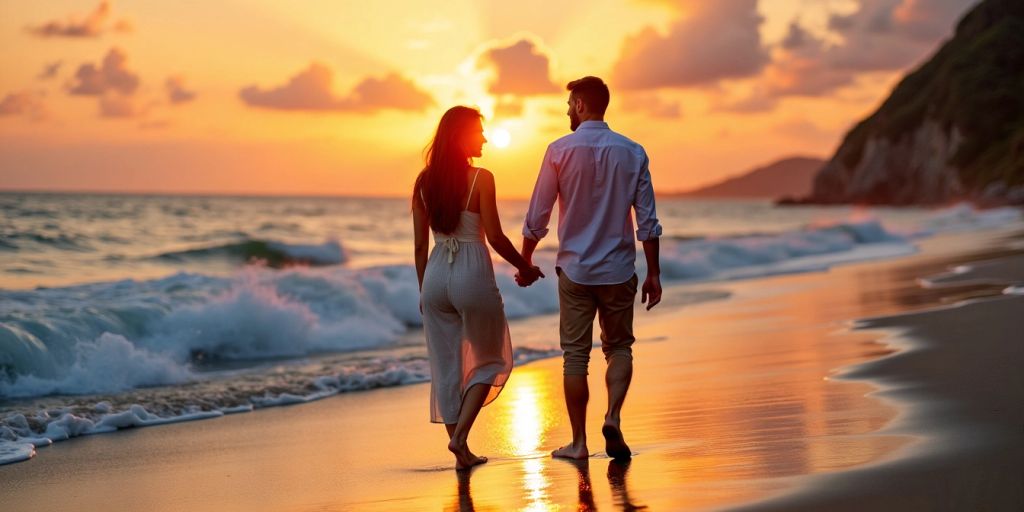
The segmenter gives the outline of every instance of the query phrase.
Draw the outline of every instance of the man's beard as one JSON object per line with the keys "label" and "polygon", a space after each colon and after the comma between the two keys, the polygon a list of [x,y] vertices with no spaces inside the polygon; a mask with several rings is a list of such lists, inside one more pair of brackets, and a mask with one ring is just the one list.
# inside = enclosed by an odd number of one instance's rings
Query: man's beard
{"label": "man's beard", "polygon": [[571,131],[576,131],[580,124],[579,116],[574,111],[569,114]]}

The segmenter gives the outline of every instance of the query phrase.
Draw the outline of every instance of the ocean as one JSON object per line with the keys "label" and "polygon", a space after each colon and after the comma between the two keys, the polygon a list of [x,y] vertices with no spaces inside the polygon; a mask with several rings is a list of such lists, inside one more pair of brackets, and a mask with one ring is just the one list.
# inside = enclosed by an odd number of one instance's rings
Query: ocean
{"label": "ocean", "polygon": [[[394,198],[304,197],[250,197],[0,193],[0,463],[21,461],[33,455],[33,447],[88,434],[251,411],[258,408],[306,402],[337,394],[429,381],[429,373],[419,314],[408,199]],[[942,209],[831,207],[777,207],[766,201],[717,201],[664,198],[657,205],[664,231],[661,250],[663,282],[668,286],[823,270],[838,264],[911,254],[921,239],[952,231],[986,229],[1022,219],[1017,209],[976,210],[965,204]],[[512,324],[517,364],[559,355],[557,330],[529,329],[529,321],[557,313],[556,283],[549,277],[524,290],[513,283],[514,270],[494,255],[498,283]],[[500,201],[504,232],[518,245],[526,201]],[[552,277],[557,242],[554,229],[538,250],[536,261]],[[729,299],[695,289],[684,302]],[[638,274],[644,275],[644,257],[638,252]]]}

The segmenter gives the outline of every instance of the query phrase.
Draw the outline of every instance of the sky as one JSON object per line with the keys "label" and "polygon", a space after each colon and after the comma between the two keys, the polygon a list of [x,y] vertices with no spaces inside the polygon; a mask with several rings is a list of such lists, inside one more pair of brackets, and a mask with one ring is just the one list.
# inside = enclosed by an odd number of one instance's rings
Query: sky
{"label": "sky", "polygon": [[271,0],[41,0],[0,4],[0,190],[23,190],[297,195],[406,196],[423,163],[422,153],[445,109],[460,104],[478,107],[485,116],[485,131],[492,140],[475,164],[494,171],[499,197],[529,197],[546,145],[569,132],[565,83],[592,74],[608,82],[613,96],[606,117],[611,128],[642,144],[649,154],[654,185],[661,192],[684,190],[720,180],[789,155],[829,157],[852,125],[873,111],[903,75],[931,56],[974,2],[967,0],[714,0],[448,0],[444,2],[317,0],[286,2]]}

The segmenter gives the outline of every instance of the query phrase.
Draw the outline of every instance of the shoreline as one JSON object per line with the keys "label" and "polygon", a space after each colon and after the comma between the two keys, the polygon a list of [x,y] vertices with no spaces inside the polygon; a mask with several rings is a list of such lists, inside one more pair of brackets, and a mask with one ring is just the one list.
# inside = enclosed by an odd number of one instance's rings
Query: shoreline
{"label": "shoreline", "polygon": [[[870,382],[879,389],[871,395],[898,405],[902,413],[877,434],[915,436],[915,442],[890,457],[845,472],[804,479],[794,493],[735,509],[746,511],[821,510],[837,511],[881,510],[1022,510],[1024,504],[1024,377],[1018,372],[1024,361],[1024,346],[1017,331],[1024,302],[1019,286],[1024,282],[1024,254],[1019,250],[997,258],[977,260],[919,280],[922,288],[952,292],[972,285],[989,286],[991,292],[918,311],[860,319],[852,326],[854,331],[879,334],[881,342],[894,348],[894,353],[840,370],[837,379]],[[1024,233],[1016,233],[1006,245],[1020,248]]]}
{"label": "shoreline", "polygon": [[[124,503],[149,503],[157,510],[185,507],[213,511],[247,502],[253,509],[312,508],[315,501],[328,509],[416,510],[453,503],[540,505],[585,504],[584,476],[595,504],[644,504],[661,509],[753,506],[793,508],[794,498],[816,488],[817,479],[839,479],[844,487],[914,452],[919,434],[892,428],[908,410],[903,403],[890,404],[876,384],[842,377],[823,380],[841,367],[884,361],[903,354],[878,343],[876,331],[836,329],[856,318],[928,310],[950,296],[992,293],[992,286],[951,291],[920,288],[915,280],[945,272],[948,266],[1002,254],[989,234],[984,249],[966,248],[952,236],[926,242],[927,247],[916,255],[840,266],[828,272],[681,286],[679,290],[713,288],[734,293],[737,300],[638,315],[638,370],[624,417],[626,433],[637,455],[629,467],[617,467],[601,455],[600,435],[592,431],[591,458],[584,468],[549,459],[546,453],[567,435],[560,399],[559,361],[549,359],[516,368],[507,395],[485,411],[471,441],[493,460],[472,473],[472,485],[453,476],[439,432],[419,423],[425,386],[407,386],[339,395],[297,408],[275,407],[249,415],[232,415],[220,421],[127,430],[49,447],[54,453],[23,464],[0,466],[0,486],[17,511],[33,502],[35,510],[57,510],[60,501],[37,501],[47,488],[58,494],[69,487],[87,503],[100,503],[104,489],[119,488]],[[244,460],[267,469],[296,489],[250,472],[241,481],[220,470]],[[601,415],[600,356],[592,360],[591,428]],[[837,283],[864,284],[860,301],[851,301]],[[266,485],[281,493],[250,504],[245,497]],[[268,429],[285,438],[277,440],[254,434]],[[204,490],[191,499],[185,480]],[[110,461],[112,468],[95,468],[97,457]],[[324,475],[295,465],[299,458]],[[799,502],[799,508],[815,508],[814,500]],[[157,481],[171,481],[170,487],[155,487]],[[523,484],[509,492],[509,481]]]}

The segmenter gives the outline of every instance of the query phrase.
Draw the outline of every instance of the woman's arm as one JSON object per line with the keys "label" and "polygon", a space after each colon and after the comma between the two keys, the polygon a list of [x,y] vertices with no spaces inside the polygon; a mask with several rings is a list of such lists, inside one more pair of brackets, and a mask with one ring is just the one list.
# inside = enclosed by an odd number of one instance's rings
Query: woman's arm
{"label": "woman's arm", "polygon": [[497,210],[495,184],[493,174],[485,169],[481,169],[477,184],[480,202],[480,211],[486,236],[489,243],[499,255],[519,270],[521,274],[544,277],[539,269],[523,258],[502,230]]}
{"label": "woman's arm", "polygon": [[422,290],[424,275],[428,257],[429,235],[429,219],[418,189],[414,191],[413,210],[414,238],[414,256],[417,275],[420,290]]}

